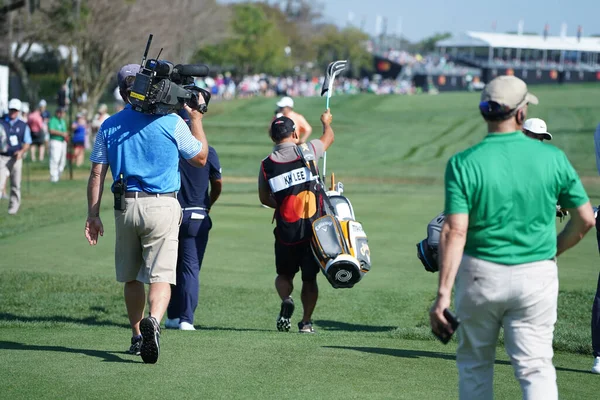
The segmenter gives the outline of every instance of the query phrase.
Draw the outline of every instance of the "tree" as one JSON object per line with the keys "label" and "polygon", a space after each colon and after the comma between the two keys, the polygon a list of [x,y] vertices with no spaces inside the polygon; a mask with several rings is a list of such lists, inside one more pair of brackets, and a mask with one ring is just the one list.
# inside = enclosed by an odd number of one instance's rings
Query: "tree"
{"label": "tree", "polygon": [[333,61],[341,59],[345,59],[349,60],[350,72],[351,76],[358,76],[361,70],[371,71],[372,67],[372,55],[366,50],[366,42],[370,39],[367,34],[356,28],[352,27],[348,27],[341,30],[337,27],[333,25],[328,25],[323,27],[319,33],[318,37],[314,40],[313,44],[317,50],[317,61],[322,71],[324,71],[328,64]]}
{"label": "tree", "polygon": [[415,47],[416,47],[417,51],[421,52],[426,53],[434,52],[436,48],[436,42],[447,39],[453,35],[450,33],[437,33],[433,35],[424,39],[417,43]]}
{"label": "tree", "polygon": [[286,37],[278,30],[274,21],[270,19],[261,6],[249,3],[240,3],[232,6],[232,15],[230,27],[230,37],[217,45],[208,46],[199,50],[194,58],[218,65],[234,65],[238,71],[243,74],[258,72],[272,73],[277,74],[291,68],[291,63],[284,50],[288,44]]}
{"label": "tree", "polygon": [[[34,14],[35,20],[20,28],[17,50],[29,47],[34,43],[46,43],[54,46],[65,45],[69,50],[68,60],[64,63],[67,73],[74,78],[74,88],[77,93],[87,93],[87,102],[83,105],[91,112],[89,105],[95,105],[98,100],[123,64],[140,62],[149,32],[155,34],[151,56],[157,55],[157,49],[164,48],[161,58],[178,63],[188,61],[197,45],[213,40],[221,34],[221,27],[227,15],[226,11],[213,0],[172,0],[168,2],[157,0],[46,0],[41,3],[39,12]],[[15,51],[16,55],[28,53]]]}

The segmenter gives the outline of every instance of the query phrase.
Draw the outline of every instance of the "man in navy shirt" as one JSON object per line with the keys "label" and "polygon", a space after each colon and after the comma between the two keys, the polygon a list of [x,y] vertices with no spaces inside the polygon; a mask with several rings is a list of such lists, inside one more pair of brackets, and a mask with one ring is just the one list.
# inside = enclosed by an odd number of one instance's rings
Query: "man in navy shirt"
{"label": "man in navy shirt", "polygon": [[[181,180],[181,189],[177,196],[183,211],[183,216],[179,231],[179,243],[177,265],[177,285],[172,287],[172,294],[167,313],[165,328],[185,330],[194,330],[194,313],[198,304],[199,286],[199,275],[212,223],[209,212],[221,193],[222,188],[221,169],[217,153],[214,148],[209,146],[208,160],[205,166],[201,168],[197,168],[190,165],[181,158],[179,163]],[[179,113],[187,120],[187,113]]]}
{"label": "man in navy shirt", "polygon": [[10,177],[11,181],[10,198],[8,212],[10,215],[14,215],[18,212],[21,201],[21,181],[22,175],[23,155],[27,152],[32,141],[31,136],[30,129],[26,123],[18,117],[22,108],[22,102],[18,99],[11,99],[8,104],[9,112],[7,116],[0,120],[0,128],[5,139],[5,143],[0,150],[0,193],[5,188],[6,180]]}
{"label": "man in navy shirt", "polygon": [[[159,355],[160,322],[167,308],[171,293],[171,284],[176,284],[176,266],[179,226],[181,215],[181,209],[176,195],[180,188],[179,162],[180,156],[192,165],[200,167],[205,165],[208,155],[208,146],[202,125],[202,113],[188,108],[191,130],[178,114],[150,115],[134,111],[129,104],[124,109],[106,120],[98,132],[91,157],[92,165],[88,186],[88,216],[85,227],[85,234],[90,245],[96,245],[99,235],[103,236],[103,227],[99,213],[104,181],[109,165],[115,182],[111,188],[115,196],[114,212],[116,233],[115,264],[117,281],[124,283],[125,301],[132,331],[130,353],[140,354],[145,363],[155,363]],[[139,66],[132,64],[123,67],[117,75],[121,96],[127,104]],[[145,284],[149,284],[148,302],[150,315],[144,319],[145,302]],[[122,185],[124,193],[118,197]]]}

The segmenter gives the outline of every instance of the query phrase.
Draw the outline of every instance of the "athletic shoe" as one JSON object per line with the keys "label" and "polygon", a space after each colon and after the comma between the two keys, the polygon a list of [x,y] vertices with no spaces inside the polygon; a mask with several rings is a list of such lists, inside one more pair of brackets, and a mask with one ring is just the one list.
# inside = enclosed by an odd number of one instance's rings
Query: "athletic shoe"
{"label": "athletic shoe", "polygon": [[139,336],[131,338],[131,344],[130,348],[126,351],[126,353],[136,355],[140,355],[140,350],[142,343],[142,337],[140,334]]}
{"label": "athletic shoe", "polygon": [[289,331],[291,327],[291,322],[290,320],[293,314],[295,306],[293,301],[290,297],[281,302],[281,307],[279,315],[277,321],[277,327],[278,331]]}
{"label": "athletic shoe", "polygon": [[140,325],[140,329],[143,339],[140,350],[140,354],[144,363],[149,363],[153,364],[157,362],[160,351],[160,346],[159,342],[160,334],[160,327],[158,322],[154,317],[150,316],[141,320]]}
{"label": "athletic shoe", "polygon": [[302,333],[313,334],[317,332],[313,329],[312,321],[306,322],[302,322],[302,321],[298,323],[299,333]]}
{"label": "athletic shoe", "polygon": [[600,357],[595,357],[593,368],[591,370],[592,373],[596,374],[600,374]]}
{"label": "athletic shoe", "polygon": [[184,321],[184,322],[179,323],[179,327],[178,325],[179,330],[190,331],[194,331],[195,329],[194,325],[190,323]]}
{"label": "athletic shoe", "polygon": [[169,319],[167,318],[165,322],[165,328],[168,329],[179,329],[180,318]]}

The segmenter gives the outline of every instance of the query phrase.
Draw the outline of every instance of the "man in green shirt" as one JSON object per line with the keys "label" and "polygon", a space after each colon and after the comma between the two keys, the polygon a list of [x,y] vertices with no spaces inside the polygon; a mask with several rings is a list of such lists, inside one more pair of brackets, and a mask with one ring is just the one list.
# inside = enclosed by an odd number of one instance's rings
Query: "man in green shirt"
{"label": "man in green shirt", "polygon": [[[440,272],[438,294],[430,313],[432,330],[439,335],[448,336],[454,331],[442,313],[450,306],[452,289],[456,278],[456,312],[461,321],[458,331],[457,365],[459,372],[459,399],[493,399],[493,366],[500,327],[504,327],[505,346],[523,393],[523,399],[557,399],[556,373],[552,361],[552,342],[557,307],[558,285],[556,257],[577,243],[594,224],[593,211],[579,177],[563,152],[557,148],[529,138],[522,133],[529,103],[538,104],[537,98],[528,93],[526,83],[513,76],[501,76],[488,83],[481,96],[480,111],[488,126],[488,135],[478,144],[454,156],[448,161],[445,177],[445,219],[440,240]],[[556,236],[555,216],[557,201],[570,212],[571,219],[560,234]]]}
{"label": "man in green shirt", "polygon": [[61,108],[57,108],[56,115],[51,118],[48,124],[48,129],[50,137],[49,144],[49,160],[50,178],[51,182],[58,182],[66,164],[68,134],[66,121],[64,119],[65,111]]}

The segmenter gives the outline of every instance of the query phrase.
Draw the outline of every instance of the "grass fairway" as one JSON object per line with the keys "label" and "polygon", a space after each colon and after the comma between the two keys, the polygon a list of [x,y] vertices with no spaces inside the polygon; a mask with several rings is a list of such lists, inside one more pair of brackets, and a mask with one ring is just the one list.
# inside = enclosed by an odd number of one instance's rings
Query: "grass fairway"
{"label": "grass fairway", "polygon": [[[443,172],[446,161],[454,153],[482,139],[486,129],[477,112],[478,94],[458,94],[406,97],[371,96],[335,97],[332,102],[336,142],[328,153],[328,170],[345,183],[346,192],[369,236],[374,269],[352,290],[335,290],[320,276],[320,297],[314,317],[318,334],[308,336],[274,330],[280,303],[273,287],[274,272],[271,211],[258,206],[256,178],[260,161],[272,148],[265,133],[274,107],[274,99],[254,99],[212,105],[205,124],[210,143],[219,151],[225,179],[224,194],[211,213],[214,225],[201,275],[200,303],[196,316],[197,332],[163,331],[161,356],[157,365],[144,365],[139,357],[124,354],[130,335],[120,285],[114,281],[114,223],[107,189],[102,210],[105,234],[97,247],[89,247],[82,233],[86,212],[85,192],[87,169],[75,170],[75,180],[50,185],[45,167],[31,165],[29,189],[24,176],[23,205],[17,217],[6,216],[7,200],[0,200],[0,397],[8,399],[55,398],[133,398],[272,399],[309,397],[323,399],[451,399],[457,397],[457,374],[454,362],[455,341],[444,347],[430,335],[427,312],[436,291],[437,275],[427,273],[415,257],[415,244],[424,237],[427,222],[443,208]],[[559,259],[561,286],[555,342],[559,388],[562,399],[598,399],[599,377],[588,373],[591,366],[590,311],[598,273],[598,253],[592,231],[579,246]],[[581,175],[594,204],[600,202],[600,191],[593,152],[593,131],[600,120],[599,85],[534,89],[542,104],[531,108],[530,115],[546,119],[556,145],[564,149]],[[495,379],[496,399],[520,399],[520,391],[503,348],[499,347]],[[319,133],[318,116],[325,102],[321,99],[297,99],[298,108]]]}

